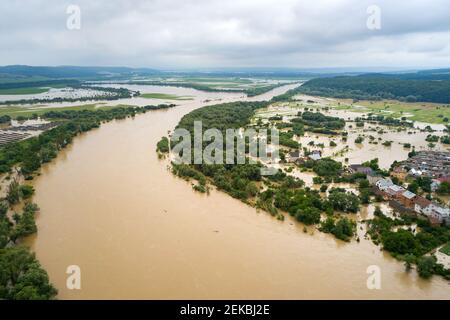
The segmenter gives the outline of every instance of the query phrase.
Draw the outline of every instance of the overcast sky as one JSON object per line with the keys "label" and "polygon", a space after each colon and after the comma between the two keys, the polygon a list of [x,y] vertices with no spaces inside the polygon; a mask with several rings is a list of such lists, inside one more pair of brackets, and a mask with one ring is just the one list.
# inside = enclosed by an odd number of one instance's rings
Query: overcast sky
{"label": "overcast sky", "polygon": [[[59,65],[92,65],[148,67],[168,69],[238,67],[280,67],[303,68],[328,67],[360,67],[381,66],[397,68],[406,67],[450,67],[450,0],[392,0],[388,1],[344,0],[112,0],[0,0],[0,64]],[[69,4],[77,4],[81,11],[81,29],[69,30],[66,25],[69,16],[66,11]],[[370,30],[367,26],[368,15],[367,8],[371,5],[377,5],[381,10],[381,29]]]}

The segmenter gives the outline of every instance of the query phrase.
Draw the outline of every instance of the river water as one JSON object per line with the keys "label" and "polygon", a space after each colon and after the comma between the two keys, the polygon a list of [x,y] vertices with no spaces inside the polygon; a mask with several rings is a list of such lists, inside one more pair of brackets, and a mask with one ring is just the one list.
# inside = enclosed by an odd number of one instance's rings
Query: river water
{"label": "river water", "polygon": [[[303,226],[288,219],[281,222],[222,193],[214,191],[208,196],[194,192],[190,184],[172,175],[167,169],[167,160],[159,160],[155,152],[155,146],[160,137],[172,130],[184,114],[203,105],[205,99],[222,99],[228,101],[239,99],[239,95],[233,94],[195,92],[196,98],[192,101],[178,101],[182,105],[173,109],[153,111],[135,118],[111,122],[80,136],[51,163],[44,166],[41,175],[34,180],[36,191],[34,200],[42,209],[37,218],[38,234],[28,240],[58,290],[60,299],[313,299],[415,299],[450,299],[450,284],[439,277],[426,281],[419,279],[415,272],[405,273],[403,265],[366,240],[359,242],[345,243],[309,228],[304,233]],[[71,265],[78,265],[81,269],[81,290],[66,289],[66,268]],[[380,266],[381,274],[381,290],[367,289],[367,268],[372,265]],[[170,88],[173,94],[188,95],[193,89]],[[269,98],[286,90],[287,86],[254,99]]]}

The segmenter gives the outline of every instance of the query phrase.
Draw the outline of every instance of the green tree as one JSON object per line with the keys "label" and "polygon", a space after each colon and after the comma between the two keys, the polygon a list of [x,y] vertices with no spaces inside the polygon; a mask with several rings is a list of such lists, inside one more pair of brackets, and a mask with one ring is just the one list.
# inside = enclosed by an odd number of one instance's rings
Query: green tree
{"label": "green tree", "polygon": [[37,232],[37,227],[35,223],[35,214],[38,210],[37,204],[27,203],[25,206],[21,215],[15,215],[16,224],[11,234],[11,240],[15,242],[17,239],[33,234]]}
{"label": "green tree", "polygon": [[18,203],[20,199],[20,192],[19,183],[15,180],[13,180],[9,185],[6,197],[7,201],[12,205]]}
{"label": "green tree", "polygon": [[0,249],[0,299],[51,299],[55,297],[57,292],[55,288],[49,283],[48,275],[41,267],[33,255],[24,247],[19,246],[4,249]]}
{"label": "green tree", "polygon": [[331,204],[335,210],[346,212],[356,213],[359,209],[360,201],[358,197],[352,193],[347,193],[342,191],[336,190],[338,191],[332,190],[328,196],[328,200]]}
{"label": "green tree", "polygon": [[296,215],[296,219],[301,222],[302,222],[307,225],[310,225],[315,224],[320,222],[320,210],[317,210],[319,209],[312,207],[308,207],[310,208],[306,208],[298,210]]}
{"label": "green tree", "polygon": [[353,237],[356,224],[352,221],[345,217],[337,221],[337,222],[332,232],[337,238],[348,242],[349,238]]}
{"label": "green tree", "polygon": [[435,271],[436,266],[436,262],[437,260],[435,256],[425,256],[427,257],[422,257],[418,259],[417,264],[417,270],[420,277],[425,278],[430,278],[433,274]]}
{"label": "green tree", "polygon": [[19,188],[19,192],[23,199],[27,199],[31,197],[34,193],[35,191],[33,187],[34,186],[28,185],[21,185]]}

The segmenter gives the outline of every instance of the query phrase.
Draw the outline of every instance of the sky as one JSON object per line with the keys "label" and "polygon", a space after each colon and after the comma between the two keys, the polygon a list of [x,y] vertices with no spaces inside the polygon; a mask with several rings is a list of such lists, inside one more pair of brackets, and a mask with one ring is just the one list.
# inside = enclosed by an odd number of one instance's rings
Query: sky
{"label": "sky", "polygon": [[114,66],[145,67],[163,69],[252,68],[359,68],[368,67],[405,68],[427,68],[450,67],[450,5],[448,0],[397,0],[393,1],[359,0],[142,0],[1,0],[0,5],[0,64]]}

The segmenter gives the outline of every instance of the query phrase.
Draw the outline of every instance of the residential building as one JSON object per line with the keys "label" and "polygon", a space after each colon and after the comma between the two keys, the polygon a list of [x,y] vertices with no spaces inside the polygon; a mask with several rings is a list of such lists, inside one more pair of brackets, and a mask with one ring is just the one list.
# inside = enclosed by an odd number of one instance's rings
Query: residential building
{"label": "residential building", "polygon": [[320,150],[313,150],[309,155],[308,157],[312,160],[320,160],[322,156],[322,154]]}
{"label": "residential building", "polygon": [[419,196],[415,198],[414,204],[415,202],[414,208],[415,212],[419,213],[420,214],[427,215],[429,209],[428,209],[431,204],[431,201],[423,197]]}
{"label": "residential building", "polygon": [[400,180],[404,180],[406,177],[408,173],[402,166],[398,166],[393,169],[391,173],[392,176],[398,178]]}
{"label": "residential building", "polygon": [[374,174],[373,170],[369,167],[364,166],[360,164],[353,164],[349,166],[349,172],[352,173],[362,173],[367,175],[372,174]]}
{"label": "residential building", "polygon": [[301,155],[300,156],[300,151],[296,150],[298,151],[289,152],[286,157],[286,161],[290,163],[294,163],[298,161],[300,159]]}
{"label": "residential building", "polygon": [[432,202],[422,197],[418,196],[414,201],[415,205],[414,206],[414,211],[425,216],[429,218],[430,222],[437,224],[442,223],[444,220],[448,224],[450,224],[450,209],[443,207],[438,204]]}
{"label": "residential building", "polygon": [[431,190],[434,192],[438,190],[441,184],[441,183],[446,182],[450,183],[450,176],[444,176],[446,177],[442,177],[435,179],[433,179],[431,185]]}
{"label": "residential building", "polygon": [[382,191],[386,191],[386,189],[390,186],[394,185],[391,179],[389,178],[385,178],[377,180],[375,184],[377,188],[381,190]]}
{"label": "residential building", "polygon": [[415,203],[414,201],[417,196],[416,194],[410,191],[406,190],[406,191],[398,193],[396,196],[396,198],[400,203],[406,207],[413,209],[414,209],[415,205]]}
{"label": "residential building", "polygon": [[369,181],[370,185],[376,185],[376,184],[378,181],[383,179],[383,177],[379,175],[375,174],[371,173],[373,174],[367,174],[367,180]]}

